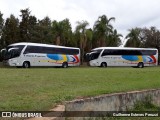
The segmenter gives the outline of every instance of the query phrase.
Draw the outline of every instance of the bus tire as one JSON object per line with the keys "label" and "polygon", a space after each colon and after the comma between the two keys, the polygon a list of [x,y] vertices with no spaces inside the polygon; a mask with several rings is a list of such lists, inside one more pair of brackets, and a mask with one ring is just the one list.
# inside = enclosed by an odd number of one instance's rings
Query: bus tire
{"label": "bus tire", "polygon": [[30,62],[26,61],[23,63],[23,68],[30,68]]}
{"label": "bus tire", "polygon": [[106,62],[102,62],[101,65],[101,67],[107,67],[107,63]]}
{"label": "bus tire", "polygon": [[143,68],[144,67],[144,63],[143,62],[139,62],[137,66],[139,68]]}
{"label": "bus tire", "polygon": [[67,68],[68,67],[68,63],[67,62],[63,62],[62,66],[63,68]]}

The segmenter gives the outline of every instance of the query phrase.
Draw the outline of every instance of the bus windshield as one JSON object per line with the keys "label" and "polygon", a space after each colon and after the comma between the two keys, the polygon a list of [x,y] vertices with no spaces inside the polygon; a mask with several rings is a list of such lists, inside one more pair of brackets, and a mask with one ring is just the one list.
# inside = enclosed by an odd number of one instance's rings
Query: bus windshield
{"label": "bus windshield", "polygon": [[19,45],[17,46],[8,46],[5,50],[4,48],[1,52],[1,55],[3,60],[7,60],[12,58],[19,57],[21,52],[24,47],[24,45]]}
{"label": "bus windshield", "polygon": [[92,60],[97,59],[99,56],[102,50],[101,49],[99,50],[92,50],[88,55],[87,53],[87,58],[89,61]]}

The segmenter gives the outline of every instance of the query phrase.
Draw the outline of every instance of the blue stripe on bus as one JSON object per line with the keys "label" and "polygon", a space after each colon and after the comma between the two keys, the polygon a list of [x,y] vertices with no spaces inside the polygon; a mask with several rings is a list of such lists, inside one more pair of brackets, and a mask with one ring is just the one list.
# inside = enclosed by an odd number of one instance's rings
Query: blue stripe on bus
{"label": "blue stripe on bus", "polygon": [[138,56],[130,55],[123,55],[122,58],[130,61],[138,61],[139,60]]}
{"label": "blue stripe on bus", "polygon": [[47,54],[47,57],[54,60],[63,60],[63,57],[61,55],[57,54]]}

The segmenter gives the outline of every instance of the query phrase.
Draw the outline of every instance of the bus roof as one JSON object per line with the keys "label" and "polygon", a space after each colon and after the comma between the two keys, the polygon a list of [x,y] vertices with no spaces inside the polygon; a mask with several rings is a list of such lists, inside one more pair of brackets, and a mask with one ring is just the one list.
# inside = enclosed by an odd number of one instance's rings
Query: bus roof
{"label": "bus roof", "polygon": [[100,47],[92,49],[93,50],[106,49],[117,49],[120,50],[118,49],[125,50],[158,50],[155,48],[141,48],[127,47]]}
{"label": "bus roof", "polygon": [[24,42],[20,42],[18,43],[10,44],[9,46],[23,45],[29,45],[38,46],[51,47],[64,48],[69,48],[78,49],[80,48],[73,47],[69,47],[56,45],[46,44],[38,43]]}

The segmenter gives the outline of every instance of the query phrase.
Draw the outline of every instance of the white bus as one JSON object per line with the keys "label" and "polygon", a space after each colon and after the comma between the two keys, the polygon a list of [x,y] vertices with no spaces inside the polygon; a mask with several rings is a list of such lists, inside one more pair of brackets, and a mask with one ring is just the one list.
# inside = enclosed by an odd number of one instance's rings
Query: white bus
{"label": "white bus", "polygon": [[158,65],[158,50],[154,48],[131,48],[123,47],[125,48],[117,47],[100,47],[95,49],[91,50],[91,52],[86,54],[89,61],[89,65],[92,66],[99,66],[103,67],[112,66],[131,66],[135,67],[142,68],[145,66],[153,66]]}
{"label": "white bus", "polygon": [[79,66],[80,64],[80,50],[79,48],[69,47],[60,46],[44,44],[36,43],[28,43],[22,42],[24,43],[18,43],[12,44],[1,50],[1,53],[3,58],[4,64],[11,66],[21,67],[28,68],[32,66],[61,66],[64,68],[65,68],[69,66]]}

